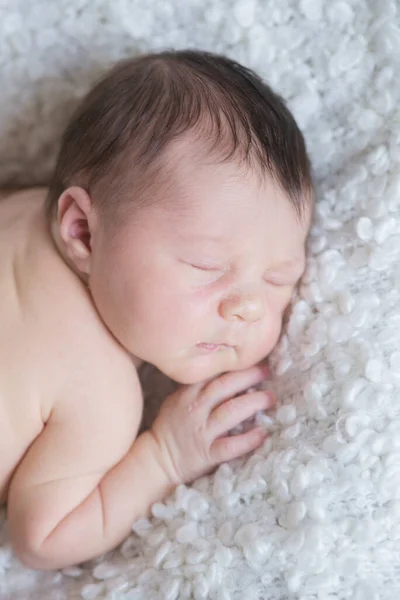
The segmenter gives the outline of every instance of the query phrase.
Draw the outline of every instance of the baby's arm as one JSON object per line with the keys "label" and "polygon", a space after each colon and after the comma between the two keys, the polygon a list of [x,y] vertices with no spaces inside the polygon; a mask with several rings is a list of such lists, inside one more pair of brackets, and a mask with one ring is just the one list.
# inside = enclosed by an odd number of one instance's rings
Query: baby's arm
{"label": "baby's arm", "polygon": [[[125,370],[119,374],[110,368],[109,375],[99,372],[96,384],[92,384],[92,398],[70,398],[56,406],[40,436],[33,443],[18,469],[11,484],[8,500],[8,515],[11,540],[16,553],[24,563],[33,568],[53,569],[90,559],[114,547],[129,533],[132,524],[137,518],[145,516],[151,504],[163,497],[172,487],[158,460],[158,447],[151,434],[145,431],[130,447],[119,442],[118,437],[111,435],[117,428],[111,400],[117,393],[128,395],[129,400],[137,405],[136,420],[132,419],[132,441],[136,435],[140,423],[142,403],[139,383],[131,366],[129,374]],[[99,418],[93,418],[97,409]]]}
{"label": "baby's arm", "polygon": [[[129,532],[132,524],[137,518],[147,515],[152,504],[162,498],[180,482],[189,482],[209,471],[220,463],[242,455],[257,448],[265,437],[262,431],[256,428],[242,435],[227,437],[225,433],[260,410],[269,408],[275,403],[269,394],[261,391],[237,395],[266,378],[265,368],[254,367],[243,371],[226,374],[210,382],[183,387],[166,399],[150,431],[142,433],[131,447],[116,457],[114,451],[113,466],[105,463],[106,453],[101,454],[102,466],[92,452],[99,452],[99,444],[92,441],[107,436],[107,427],[88,430],[79,420],[79,411],[76,403],[66,404],[66,414],[55,411],[41,436],[33,444],[15,475],[9,494],[9,518],[12,541],[19,556],[30,567],[44,569],[52,569],[83,561],[100,554],[116,546]],[[139,403],[138,391],[131,388],[131,395],[135,394]],[[111,415],[100,423],[108,423]],[[139,427],[139,417],[134,427]]]}

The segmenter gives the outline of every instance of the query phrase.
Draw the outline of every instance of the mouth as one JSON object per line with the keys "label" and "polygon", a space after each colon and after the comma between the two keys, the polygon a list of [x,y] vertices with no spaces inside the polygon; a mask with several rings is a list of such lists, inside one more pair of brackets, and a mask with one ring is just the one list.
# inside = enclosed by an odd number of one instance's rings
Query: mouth
{"label": "mouth", "polygon": [[201,343],[196,344],[196,347],[203,353],[211,353],[218,350],[231,349],[235,348],[235,346],[228,344],[215,344],[203,342]]}

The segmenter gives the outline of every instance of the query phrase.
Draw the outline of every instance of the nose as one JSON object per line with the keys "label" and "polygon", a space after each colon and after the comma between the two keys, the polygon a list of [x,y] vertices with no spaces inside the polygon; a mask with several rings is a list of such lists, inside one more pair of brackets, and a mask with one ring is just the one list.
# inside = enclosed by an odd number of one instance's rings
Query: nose
{"label": "nose", "polygon": [[219,310],[220,316],[229,321],[235,321],[239,320],[249,322],[255,322],[260,320],[264,317],[265,311],[263,300],[259,294],[253,293],[248,293],[246,294],[234,294],[223,299],[220,303]]}

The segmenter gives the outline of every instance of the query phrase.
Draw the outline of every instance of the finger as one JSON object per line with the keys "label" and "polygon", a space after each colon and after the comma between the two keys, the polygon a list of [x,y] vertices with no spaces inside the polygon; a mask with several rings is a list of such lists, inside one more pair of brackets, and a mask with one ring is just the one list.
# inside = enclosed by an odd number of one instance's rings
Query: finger
{"label": "finger", "polygon": [[214,409],[209,417],[208,427],[212,438],[218,437],[232,429],[247,419],[253,416],[257,411],[266,410],[272,408],[276,402],[275,397],[272,393],[264,391],[257,391],[233,398],[224,402]]}
{"label": "finger", "polygon": [[213,380],[204,387],[202,394],[202,401],[207,404],[210,410],[222,402],[222,401],[237,395],[251,387],[260,383],[269,377],[269,370],[266,364],[260,364],[244,370],[232,372],[228,372]]}
{"label": "finger", "polygon": [[223,437],[214,441],[210,448],[210,454],[213,461],[217,464],[231,460],[232,460],[257,449],[266,438],[268,434],[263,428],[257,427],[243,434]]}

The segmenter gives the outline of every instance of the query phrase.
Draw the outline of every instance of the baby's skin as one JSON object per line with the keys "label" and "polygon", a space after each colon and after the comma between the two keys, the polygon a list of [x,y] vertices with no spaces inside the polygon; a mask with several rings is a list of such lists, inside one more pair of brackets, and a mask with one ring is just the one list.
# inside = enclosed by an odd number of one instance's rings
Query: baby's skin
{"label": "baby's skin", "polygon": [[[301,220],[282,191],[227,162],[219,165],[190,160],[190,153],[183,151],[179,168],[162,200],[141,209],[132,219],[126,219],[117,235],[102,224],[94,202],[82,188],[70,187],[60,196],[58,219],[51,230],[44,215],[45,189],[30,189],[3,197],[0,202],[0,360],[0,500],[7,505],[10,536],[16,555],[30,567],[49,570],[85,561],[114,547],[128,535],[133,521],[148,514],[152,504],[166,496],[178,483],[189,483],[222,463],[255,450],[266,436],[259,427],[235,436],[227,433],[257,412],[274,406],[274,397],[264,390],[246,392],[267,378],[268,370],[263,360],[275,345],[281,330],[282,317],[304,268],[309,216]],[[166,399],[151,428],[137,436],[144,406],[137,370],[143,362],[149,362],[183,385]]]}

